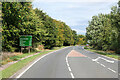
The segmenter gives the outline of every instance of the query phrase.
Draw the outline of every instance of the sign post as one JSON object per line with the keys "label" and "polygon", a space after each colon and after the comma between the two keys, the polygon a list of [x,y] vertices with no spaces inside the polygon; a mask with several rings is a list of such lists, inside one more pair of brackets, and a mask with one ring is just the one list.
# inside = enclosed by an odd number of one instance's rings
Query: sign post
{"label": "sign post", "polygon": [[22,47],[24,47],[28,46],[29,50],[28,52],[30,53],[30,48],[32,45],[32,36],[30,35],[21,35],[20,38],[19,42],[20,41],[19,47],[20,45],[21,47],[21,53],[22,51]]}

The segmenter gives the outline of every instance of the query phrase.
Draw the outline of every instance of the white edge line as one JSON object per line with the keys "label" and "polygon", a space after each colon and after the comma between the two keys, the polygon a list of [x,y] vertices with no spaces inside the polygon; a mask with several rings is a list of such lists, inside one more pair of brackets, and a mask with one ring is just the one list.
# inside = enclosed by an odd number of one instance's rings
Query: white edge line
{"label": "white edge line", "polygon": [[[16,77],[16,78],[20,78],[30,68],[37,62],[41,59],[48,55],[48,54],[47,55],[44,55],[34,62],[34,63],[31,64],[27,69],[25,69],[21,74]],[[49,53],[50,54],[50,53]]]}
{"label": "white edge line", "polygon": [[68,55],[71,51],[67,54],[66,59],[66,61],[68,69],[72,78],[75,78],[69,65],[68,60]]}
{"label": "white edge line", "polygon": [[110,70],[115,73],[117,72],[115,71],[110,68],[107,68]]}
{"label": "white edge line", "polygon": [[33,63],[20,74],[15,78],[19,78],[29,69],[37,62],[46,56],[50,54],[58,51],[69,47],[65,47],[65,48],[60,49],[49,53],[44,55],[37,60]]}
{"label": "white edge line", "polygon": [[[96,53],[97,54],[104,57],[115,60],[115,61],[119,61],[119,60],[106,56]],[[84,49],[85,51],[92,52],[85,49],[82,47],[82,49]],[[95,53],[95,52],[94,51],[94,53]]]}

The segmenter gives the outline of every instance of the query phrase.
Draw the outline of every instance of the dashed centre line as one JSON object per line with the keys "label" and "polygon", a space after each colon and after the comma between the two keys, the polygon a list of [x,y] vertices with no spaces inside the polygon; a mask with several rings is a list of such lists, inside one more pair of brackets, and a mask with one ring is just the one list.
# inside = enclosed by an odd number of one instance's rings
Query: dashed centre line
{"label": "dashed centre line", "polygon": [[[93,58],[87,57],[90,59],[94,62],[98,63],[99,64],[104,67],[106,67],[106,66],[100,63],[96,60],[91,59]],[[107,69],[111,71],[113,71],[111,72],[118,73],[116,71],[110,68]],[[120,75],[119,73],[118,75]]]}
{"label": "dashed centre line", "polygon": [[99,62],[96,63],[101,64]]}
{"label": "dashed centre line", "polygon": [[72,78],[75,78],[69,65],[68,60],[68,56],[71,52],[70,51],[66,57],[66,61],[68,69]]}
{"label": "dashed centre line", "polygon": [[74,76],[72,72],[70,73],[72,77],[73,79],[74,77]]}
{"label": "dashed centre line", "polygon": [[[17,76],[15,80],[18,78],[19,78],[27,71],[35,64],[40,60],[49,55],[55,52],[65,49],[64,47],[63,49],[57,50],[44,55],[43,56],[39,58],[28,67],[21,73]],[[68,48],[67,46],[66,48]]]}
{"label": "dashed centre line", "polygon": [[117,72],[115,71],[110,68],[107,68],[110,70],[115,73]]}
{"label": "dashed centre line", "polygon": [[101,64],[100,63],[101,66],[106,67],[105,65]]}
{"label": "dashed centre line", "polygon": [[[114,63],[114,61],[111,61],[104,58],[103,57],[98,57],[99,58],[93,59],[87,56],[90,59],[94,62],[95,61],[97,63],[100,64],[101,66],[106,67],[105,65],[102,64],[97,61],[98,59],[100,59],[100,58],[110,63]],[[113,70],[114,69],[108,68],[108,70],[109,70],[115,73],[117,73],[117,71]],[[90,52],[84,49],[82,46],[83,49],[88,52]],[[104,56],[105,57],[109,58],[110,57]],[[113,60],[116,60],[112,58]],[[120,73],[117,74],[120,75]],[[102,54],[101,56],[103,56]],[[111,58],[110,59],[111,59]]]}
{"label": "dashed centre line", "polygon": [[[86,57],[90,59],[94,62],[98,63],[99,64],[105,68],[106,66],[105,65],[100,63],[101,62],[96,61],[100,58],[103,59],[108,62],[113,63],[115,62],[113,62],[108,60],[100,57],[96,59],[93,59],[80,53],[78,54],[79,53],[74,50],[70,51],[72,52],[69,52],[66,58],[66,62],[68,67],[68,69],[70,72],[72,78],[74,78],[74,76],[70,67],[68,63],[68,62],[67,58],[70,57]],[[118,72],[110,68],[106,68],[109,70],[115,73],[116,73]],[[119,73],[118,75],[120,75]]]}
{"label": "dashed centre line", "polygon": [[68,67],[69,71],[71,71],[71,69],[72,68]]}

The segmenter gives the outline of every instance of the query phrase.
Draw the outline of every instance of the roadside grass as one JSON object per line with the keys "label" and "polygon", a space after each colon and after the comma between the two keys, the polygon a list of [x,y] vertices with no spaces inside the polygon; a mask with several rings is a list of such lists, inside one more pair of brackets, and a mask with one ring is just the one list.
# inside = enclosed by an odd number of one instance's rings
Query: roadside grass
{"label": "roadside grass", "polygon": [[[1,71],[0,70],[0,74],[2,71],[2,76],[0,76],[0,78],[8,78],[14,74],[16,72],[21,69],[29,63],[31,62],[38,57],[53,51],[66,47],[64,46],[62,47],[57,47],[56,49],[56,47],[50,50],[44,51],[45,50],[40,50],[42,51],[38,54],[30,57],[17,62],[18,63],[13,64],[7,68]],[[16,56],[10,58],[14,60],[15,59],[19,60],[20,59],[24,57],[28,56],[35,53],[36,52],[31,52],[33,53],[28,53]]]}
{"label": "roadside grass", "polygon": [[2,78],[8,78],[14,74],[16,72],[25,66],[39,56],[40,56],[47,53],[52,52],[50,51],[46,51],[42,52],[39,54],[33,56],[20,61],[10,66],[4,70],[2,70]]}
{"label": "roadside grass", "polygon": [[86,47],[83,49],[89,50],[89,51],[97,53],[103,55],[110,57],[115,59],[120,60],[120,55],[117,54],[109,51],[107,51],[95,50],[90,48],[90,49]]}
{"label": "roadside grass", "polygon": [[39,52],[40,51],[47,51],[51,50],[52,51],[64,48],[65,47],[69,47],[67,46],[63,46],[59,47],[54,47],[51,49],[40,50],[36,50]]}
{"label": "roadside grass", "polygon": [[56,50],[61,49],[65,47],[66,47],[68,46],[64,46],[60,47],[54,47],[50,50]]}
{"label": "roadside grass", "polygon": [[[4,65],[10,62],[20,60],[20,59],[33,54],[37,52],[42,52],[47,50],[37,50],[36,52],[26,53],[22,53],[24,54],[17,55],[10,57],[7,58],[7,59],[0,61],[0,64]],[[60,47],[54,47],[50,50],[52,51],[60,49],[66,47],[64,46]],[[49,51],[48,49],[47,51]]]}
{"label": "roadside grass", "polygon": [[32,52],[30,53],[24,53],[24,54],[11,57],[9,58],[14,61],[15,61],[25,57],[31,55],[35,53],[36,52]]}
{"label": "roadside grass", "polygon": [[34,54],[36,52],[32,52],[30,53],[25,53],[23,54],[10,57],[9,56],[6,60],[2,60],[1,63],[3,65],[7,64],[9,62],[16,61],[27,56]]}

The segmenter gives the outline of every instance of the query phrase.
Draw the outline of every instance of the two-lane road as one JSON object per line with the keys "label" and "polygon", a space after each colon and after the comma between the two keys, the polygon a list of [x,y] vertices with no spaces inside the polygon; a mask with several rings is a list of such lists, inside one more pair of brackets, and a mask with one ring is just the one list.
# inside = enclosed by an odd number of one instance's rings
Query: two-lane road
{"label": "two-lane road", "polygon": [[95,53],[89,52],[85,50],[80,46],[71,46],[57,51],[50,54],[37,61],[36,63],[26,70],[21,74],[19,74],[17,78],[118,78],[118,61],[99,55]]}
{"label": "two-lane road", "polygon": [[66,48],[53,53],[48,55],[40,60],[29,69],[19,78],[71,78],[70,74],[69,73],[68,69],[66,65],[66,59],[65,61],[66,56],[72,49],[72,47],[68,47],[70,48]]}

